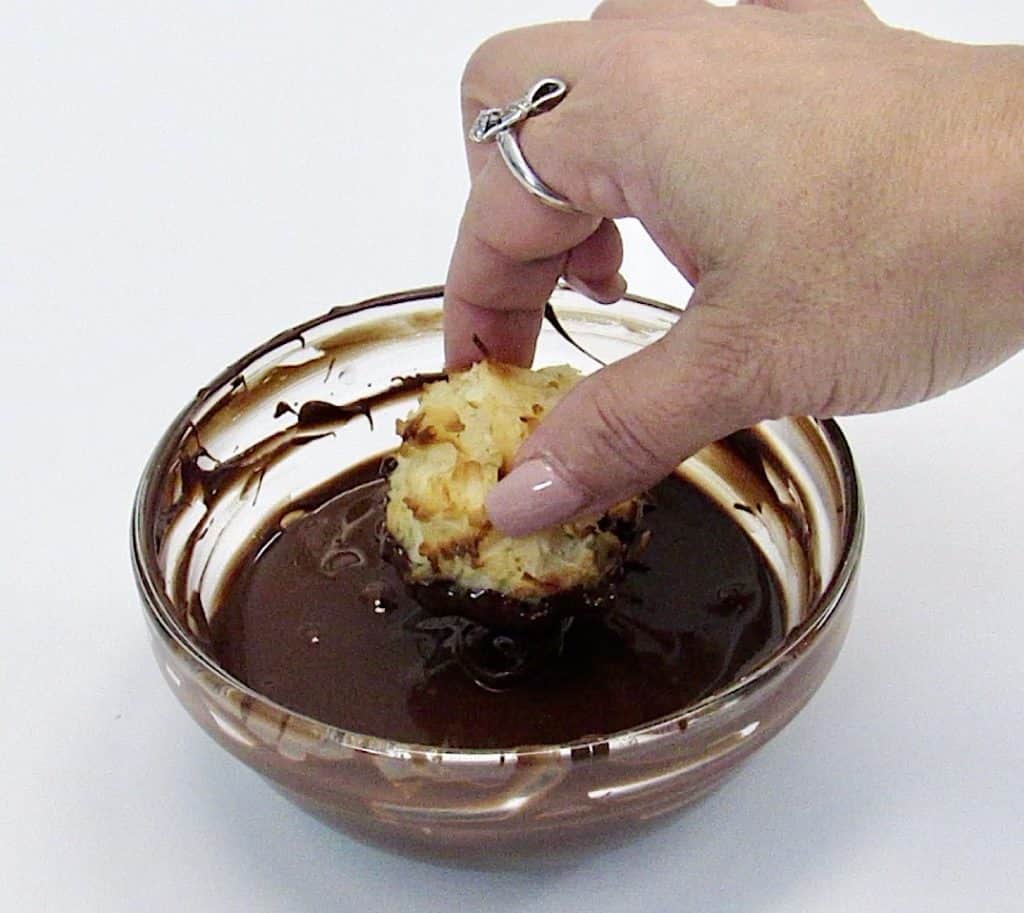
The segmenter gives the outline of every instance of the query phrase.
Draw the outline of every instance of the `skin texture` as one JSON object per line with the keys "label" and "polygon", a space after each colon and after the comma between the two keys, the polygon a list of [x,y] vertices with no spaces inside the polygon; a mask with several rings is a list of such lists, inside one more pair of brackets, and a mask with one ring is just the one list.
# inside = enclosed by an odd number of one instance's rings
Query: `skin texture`
{"label": "skin texture", "polygon": [[504,532],[517,536],[608,505],[648,487],[707,442],[766,418],[799,414],[829,416],[897,408],[939,395],[986,372],[1024,344],[1024,48],[961,46],[886,27],[858,0],[774,0],[719,9],[699,0],[608,0],[589,22],[556,23],[498,35],[479,47],[464,72],[463,109],[467,127],[480,108],[519,97],[540,75],[566,78],[571,90],[560,106],[521,125],[519,141],[534,170],[585,214],[567,214],[546,207],[516,185],[493,146],[466,143],[472,186],[449,269],[445,306],[446,358],[451,368],[479,359],[475,333],[494,358],[525,365],[531,361],[544,303],[560,276],[597,301],[614,301],[624,292],[617,218],[636,217],[693,288],[689,307],[665,339],[587,379],[542,423],[487,501],[491,521]]}

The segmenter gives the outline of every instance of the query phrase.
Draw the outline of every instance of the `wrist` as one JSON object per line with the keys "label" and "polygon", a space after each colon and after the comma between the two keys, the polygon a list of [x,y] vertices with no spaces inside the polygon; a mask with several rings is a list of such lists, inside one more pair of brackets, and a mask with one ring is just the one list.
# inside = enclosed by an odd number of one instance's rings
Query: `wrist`
{"label": "wrist", "polygon": [[1024,91],[1024,47],[968,47],[965,57],[971,62],[958,97],[959,147],[949,150],[949,175],[958,183],[958,240],[969,257],[965,265],[975,291],[991,301],[990,320],[999,317],[1016,339],[1013,351],[1024,343]]}
{"label": "wrist", "polygon": [[941,71],[932,100],[931,123],[919,188],[927,249],[921,252],[934,266],[923,288],[929,300],[948,305],[939,312],[964,339],[985,341],[977,350],[977,362],[965,366],[965,373],[973,377],[1014,353],[1024,344],[1024,92],[1024,47],[945,45]]}

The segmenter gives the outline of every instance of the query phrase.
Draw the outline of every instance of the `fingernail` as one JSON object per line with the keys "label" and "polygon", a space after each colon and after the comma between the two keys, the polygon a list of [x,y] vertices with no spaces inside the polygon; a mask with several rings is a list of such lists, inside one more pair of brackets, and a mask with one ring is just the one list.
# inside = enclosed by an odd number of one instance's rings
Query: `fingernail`
{"label": "fingernail", "polygon": [[592,284],[570,274],[564,277],[567,284],[576,291],[599,303],[610,304],[617,302],[625,295],[627,284],[623,276],[617,272],[615,276],[599,284]]}
{"label": "fingernail", "polygon": [[588,495],[559,476],[549,464],[540,459],[532,459],[516,468],[489,492],[486,501],[486,509],[491,522],[501,532],[514,538],[552,526],[573,516],[582,510],[588,502]]}

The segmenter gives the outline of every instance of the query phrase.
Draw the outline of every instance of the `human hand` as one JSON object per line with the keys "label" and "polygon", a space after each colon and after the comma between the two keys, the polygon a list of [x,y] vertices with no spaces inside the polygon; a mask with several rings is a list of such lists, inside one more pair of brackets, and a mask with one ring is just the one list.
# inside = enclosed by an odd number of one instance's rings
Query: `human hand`
{"label": "human hand", "polygon": [[472,187],[449,270],[445,305],[446,360],[454,368],[480,358],[474,333],[494,359],[529,365],[546,301],[560,275],[599,301],[622,295],[621,242],[612,219],[635,216],[695,289],[685,312],[666,338],[584,380],[536,430],[487,500],[491,521],[514,536],[602,508],[649,486],[709,441],[766,418],[796,414],[826,416],[894,408],[932,397],[980,375],[1024,345],[1024,53],[1020,48],[959,46],[886,27],[858,0],[777,0],[721,9],[699,0],[612,0],[599,6],[593,21],[552,24],[498,35],[479,48],[465,71],[463,101],[466,126],[481,108],[516,98],[541,75],[562,76],[572,88],[559,107],[519,127],[520,146],[535,172],[586,214],[567,214],[546,207],[519,188],[492,147],[468,145]]}

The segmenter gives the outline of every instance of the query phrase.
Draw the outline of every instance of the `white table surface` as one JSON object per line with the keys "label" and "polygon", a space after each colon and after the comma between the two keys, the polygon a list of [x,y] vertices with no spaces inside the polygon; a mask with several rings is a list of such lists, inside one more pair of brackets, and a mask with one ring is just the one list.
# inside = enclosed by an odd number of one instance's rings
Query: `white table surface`
{"label": "white table surface", "polygon": [[[912,410],[845,421],[863,476],[869,519],[858,606],[850,638],[834,671],[808,708],[713,798],[641,839],[562,868],[487,873],[414,861],[360,845],[293,808],[202,734],[180,709],[156,672],[129,567],[127,533],[132,490],[152,445],[178,408],[223,365],[274,332],[340,302],[441,280],[465,189],[456,96],[461,63],[481,38],[519,23],[586,16],[590,0],[243,3],[7,2],[0,3],[0,364],[3,402],[0,659],[0,896],[6,910],[29,911],[494,911],[1019,911],[1024,909],[1024,615],[1021,594],[1024,499],[1024,356],[962,391]],[[886,20],[961,40],[1024,42],[1024,11],[1005,0],[879,1]],[[631,229],[626,271],[636,291],[680,302],[686,288]]]}

